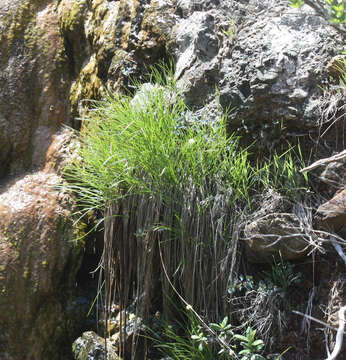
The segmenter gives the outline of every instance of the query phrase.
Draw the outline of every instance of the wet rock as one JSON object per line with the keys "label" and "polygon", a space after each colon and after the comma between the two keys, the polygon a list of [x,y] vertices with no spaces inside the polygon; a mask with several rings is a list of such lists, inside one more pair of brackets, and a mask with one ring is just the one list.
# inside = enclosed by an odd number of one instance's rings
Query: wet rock
{"label": "wet rock", "polygon": [[[75,360],[103,360],[107,357],[107,360],[121,360],[117,353],[117,349],[113,347],[109,340],[106,341],[107,345],[105,345],[105,340],[92,331],[84,332],[83,335],[76,340],[74,342],[72,347]],[[105,358],[105,353],[107,355]]]}
{"label": "wet rock", "polygon": [[0,329],[0,358],[4,357],[4,350],[8,355],[8,359],[16,360],[23,357],[37,359],[60,359],[62,355],[70,352],[65,346],[68,333],[67,321],[64,317],[64,305],[71,294],[71,290],[75,283],[75,275],[78,269],[80,261],[80,247],[73,243],[74,238],[73,217],[73,202],[69,194],[57,191],[56,187],[61,182],[61,178],[56,174],[43,171],[17,179],[5,188],[0,195]]}
{"label": "wet rock", "polygon": [[20,0],[12,1],[0,1],[0,77],[1,81],[0,92],[0,178],[9,174],[17,174],[34,166],[42,166],[45,159],[45,152],[49,147],[52,136],[61,124],[68,122],[69,67],[64,52],[64,45],[58,29],[58,20],[54,1],[41,1]]}
{"label": "wet rock", "polygon": [[317,210],[316,216],[317,222],[317,226],[321,228],[328,229],[326,230],[346,235],[346,188],[338,193],[330,200],[320,206]]}
{"label": "wet rock", "polygon": [[70,62],[73,67],[74,81],[71,88],[70,97],[72,115],[78,117],[86,112],[90,104],[84,99],[100,99],[104,94],[104,90],[123,91],[125,87],[131,87],[129,78],[140,78],[147,71],[147,67],[162,59],[166,59],[166,45],[175,21],[174,10],[170,1],[134,1],[130,0],[108,1],[63,0],[58,4],[59,23]]}

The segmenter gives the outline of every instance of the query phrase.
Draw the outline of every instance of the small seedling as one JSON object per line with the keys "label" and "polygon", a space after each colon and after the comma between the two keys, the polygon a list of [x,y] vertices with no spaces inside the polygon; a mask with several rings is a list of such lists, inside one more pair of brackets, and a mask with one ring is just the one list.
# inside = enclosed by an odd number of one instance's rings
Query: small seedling
{"label": "small seedling", "polygon": [[245,334],[243,335],[237,334],[233,337],[239,340],[240,340],[240,346],[244,349],[239,352],[239,355],[243,355],[242,356],[241,360],[265,360],[265,358],[261,355],[258,353],[263,349],[264,345],[263,341],[255,338],[256,334],[256,330],[251,330],[253,329],[249,326],[246,330]]}

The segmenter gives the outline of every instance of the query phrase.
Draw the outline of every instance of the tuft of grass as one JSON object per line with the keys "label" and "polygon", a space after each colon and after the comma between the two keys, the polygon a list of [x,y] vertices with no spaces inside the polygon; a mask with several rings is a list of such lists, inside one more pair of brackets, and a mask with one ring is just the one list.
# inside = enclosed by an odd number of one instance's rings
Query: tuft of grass
{"label": "tuft of grass", "polygon": [[303,157],[299,144],[297,147],[290,146],[287,150],[280,154],[274,152],[273,156],[263,164],[257,166],[258,181],[262,183],[263,188],[272,188],[277,190],[284,195],[294,197],[298,194],[300,190],[305,190],[308,186],[308,179],[307,174],[301,174],[299,170],[305,167],[305,163]]}
{"label": "tuft of grass", "polygon": [[300,188],[302,177],[294,160],[292,147],[282,154],[274,154],[272,161],[256,168],[252,167],[248,159],[248,150],[239,148],[239,138],[234,135],[227,136],[224,121],[213,125],[198,125],[197,121],[187,126],[184,122],[189,110],[178,96],[173,101],[166,87],[158,86],[147,92],[144,105],[133,101],[132,97],[124,96],[110,97],[102,102],[95,102],[95,106],[89,117],[84,119],[80,136],[81,142],[80,157],[71,164],[65,173],[70,182],[69,188],[78,194],[83,211],[87,213],[94,209],[104,209],[108,202],[117,201],[127,196],[137,194],[162,197],[167,203],[174,192],[179,191],[193,184],[194,188],[212,187],[213,182],[221,182],[224,188],[232,189],[233,201],[244,200],[248,202],[251,194],[261,188],[272,187],[284,192],[295,191]]}
{"label": "tuft of grass", "polygon": [[181,99],[175,97],[174,102],[166,100],[170,97],[165,87],[157,86],[146,94],[145,105],[134,102],[129,96],[109,97],[105,102],[97,102],[89,118],[84,119],[80,138],[82,142],[79,159],[74,161],[65,173],[70,182],[70,188],[78,194],[84,211],[87,212],[95,208],[104,209],[107,203],[135,194],[161,197],[168,203],[173,193],[193,184],[195,188],[207,187],[211,188],[213,181],[217,179],[222,182],[224,187],[232,189],[233,201],[239,199],[248,200],[251,190],[254,186],[254,171],[249,162],[247,150],[240,150],[237,136],[227,136],[224,122],[210,126],[194,124],[186,126],[184,118],[189,111]]}

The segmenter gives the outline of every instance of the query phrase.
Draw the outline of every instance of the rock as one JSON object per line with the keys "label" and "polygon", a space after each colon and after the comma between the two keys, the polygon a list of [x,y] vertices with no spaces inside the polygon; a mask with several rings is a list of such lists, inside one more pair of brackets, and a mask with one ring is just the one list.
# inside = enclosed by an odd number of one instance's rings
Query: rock
{"label": "rock", "polygon": [[61,124],[69,122],[68,107],[69,75],[69,65],[64,50],[64,44],[59,32],[55,2],[48,0],[42,1],[20,0],[1,0],[0,5],[0,72],[1,76],[0,99],[0,178],[12,174],[17,174],[32,167],[43,166],[45,158],[45,153],[49,146],[53,135]]}
{"label": "rock", "polygon": [[[253,15],[253,22],[248,18],[244,19],[243,27],[237,32],[237,36],[234,46],[225,55],[221,62],[220,101],[224,109],[228,107],[234,109],[231,115],[231,121],[236,123],[238,119],[243,119],[243,126],[255,126],[259,124],[268,123],[272,126],[271,132],[284,126],[291,131],[298,129],[302,131],[317,126],[321,115],[318,98],[322,102],[322,93],[319,85],[325,76],[324,68],[334,53],[337,43],[338,36],[333,30],[327,31],[323,20],[311,15],[310,9],[293,9],[279,5],[269,12],[265,11],[258,15]],[[272,134],[272,139],[276,141],[282,141]],[[252,133],[256,133],[256,128],[252,128]]]}
{"label": "rock", "polygon": [[277,213],[272,213],[258,219],[247,225],[244,230],[245,241],[247,253],[247,259],[251,262],[271,262],[273,257],[281,253],[283,259],[288,260],[292,260],[305,256],[308,243],[304,239],[304,232],[297,216],[293,214]]}
{"label": "rock", "polygon": [[308,243],[305,239],[305,229],[299,216],[293,212],[300,212],[292,208],[292,204],[281,195],[272,190],[269,190],[253,202],[254,212],[250,215],[244,229],[244,241],[247,259],[251,262],[257,263],[264,262],[271,262],[274,255],[275,257],[281,252],[282,259],[289,260],[296,259],[305,255]]}
{"label": "rock", "polygon": [[338,193],[330,200],[320,206],[317,210],[316,217],[317,225],[319,228],[323,228],[333,232],[339,233],[346,234],[346,189],[343,189]]}
{"label": "rock", "polygon": [[336,188],[340,190],[345,188],[346,182],[346,149],[327,158],[324,158],[317,161],[305,168],[300,170],[302,172],[307,172],[313,170],[317,168],[321,168],[319,178],[321,181],[329,185],[330,185],[330,190],[334,193]]}
{"label": "rock", "polygon": [[342,41],[340,36],[331,28],[326,32],[326,21],[312,14],[310,8],[294,9],[280,1],[275,7],[271,7],[269,1],[238,1],[216,2],[184,0],[177,2],[177,13],[182,17],[177,22],[172,35],[170,46],[176,59],[176,78],[187,103],[194,108],[200,108],[217,96],[216,87],[218,90],[219,100],[223,110],[232,110],[229,114],[229,129],[248,135],[249,141],[258,140],[258,146],[273,146],[298,133],[302,134],[307,129],[313,129],[320,123],[322,98],[321,83],[328,78],[324,67],[336,53],[335,50]]}
{"label": "rock", "polygon": [[64,318],[64,307],[71,294],[71,290],[75,284],[75,277],[80,261],[80,247],[73,243],[74,238],[73,217],[73,202],[69,194],[57,191],[56,186],[61,183],[61,178],[55,174],[42,171],[19,178],[2,190],[0,196],[0,326],[0,358],[15,360],[25,358],[39,360],[48,359],[59,359],[71,351],[65,346],[69,333],[67,324],[69,319]]}
{"label": "rock", "polygon": [[[147,335],[146,330],[144,326],[141,318],[132,313],[126,312],[126,329],[125,333],[124,342],[125,351],[128,357],[133,356],[132,351],[132,346],[135,340],[136,342],[136,354],[135,359],[141,360],[143,358],[144,350],[144,337],[140,335]],[[110,339],[111,343],[116,347],[120,347],[120,316],[124,316],[124,310],[117,315],[114,321],[111,322],[112,332],[114,332]]]}
{"label": "rock", "polygon": [[139,78],[148,72],[147,67],[161,60],[166,58],[166,45],[175,21],[174,10],[170,1],[135,1],[129,0],[109,1],[61,0],[58,5],[59,23],[69,57],[70,62],[73,66],[74,81],[70,90],[71,111],[73,116],[77,117],[85,113],[90,105],[85,99],[100,99],[104,94],[105,89],[120,92],[127,88],[132,86],[129,80]]}
{"label": "rock", "polygon": [[[104,360],[106,352],[105,345],[105,340],[92,331],[87,331],[89,332],[84,332],[82,336],[75,340],[72,346],[72,350],[74,355],[74,360]],[[121,360],[117,353],[117,349],[114,348],[111,343],[107,339],[107,360]]]}
{"label": "rock", "polygon": [[191,106],[202,106],[211,95],[215,95],[215,86],[218,74],[218,60],[216,56],[219,50],[219,45],[215,30],[215,17],[213,12],[194,12],[191,16],[186,19],[182,19],[176,27],[172,36],[174,38],[176,57],[177,58],[175,75],[178,86],[181,90],[187,104]]}
{"label": "rock", "polygon": [[325,183],[330,184],[333,189],[340,188],[344,188],[346,184],[346,153],[345,151],[345,155],[342,159],[328,163],[325,168],[321,174],[319,178]]}

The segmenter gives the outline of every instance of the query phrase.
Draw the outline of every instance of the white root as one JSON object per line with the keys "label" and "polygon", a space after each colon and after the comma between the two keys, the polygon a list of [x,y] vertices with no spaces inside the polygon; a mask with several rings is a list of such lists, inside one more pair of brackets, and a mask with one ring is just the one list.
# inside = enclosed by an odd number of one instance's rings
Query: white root
{"label": "white root", "polygon": [[345,324],[345,318],[346,306],[342,306],[344,307],[341,307],[338,313],[339,325],[337,333],[336,338],[335,346],[333,351],[328,357],[326,360],[335,360],[342,348],[344,332]]}

